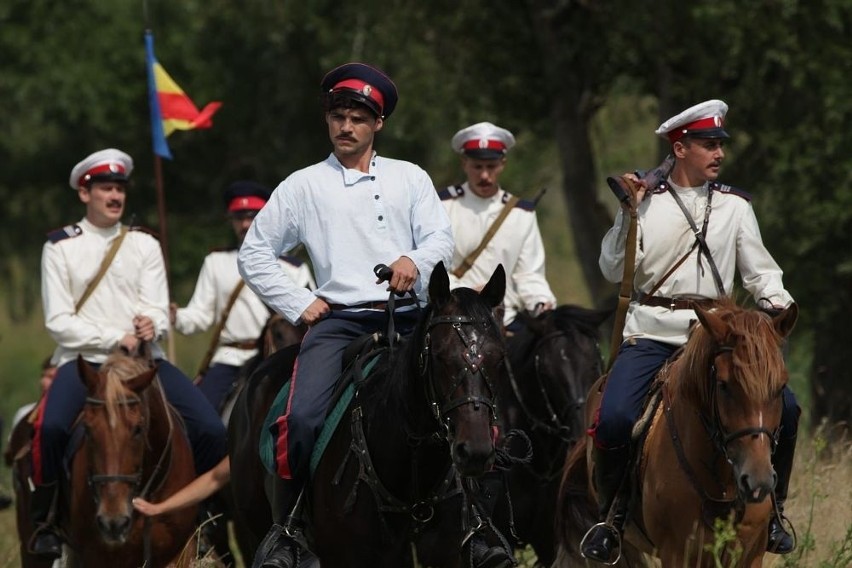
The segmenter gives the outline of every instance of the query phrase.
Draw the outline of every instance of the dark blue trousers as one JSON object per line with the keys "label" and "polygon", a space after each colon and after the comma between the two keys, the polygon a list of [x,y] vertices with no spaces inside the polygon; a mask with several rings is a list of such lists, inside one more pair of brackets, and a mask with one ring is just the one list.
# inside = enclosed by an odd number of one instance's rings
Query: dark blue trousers
{"label": "dark blue trousers", "polygon": [[221,363],[217,363],[210,366],[196,386],[208,400],[213,408],[219,413],[225,400],[228,395],[233,389],[237,380],[240,367]]}
{"label": "dark blue trousers", "polygon": [[[625,446],[630,443],[633,426],[638,419],[654,377],[677,347],[648,339],[639,339],[634,342],[624,342],[610,371],[602,400],[597,424],[594,430],[596,446],[606,449],[613,449]],[[779,445],[787,443],[795,443],[800,411],[794,395],[789,387],[785,387],[783,394],[783,405]]]}
{"label": "dark blue trousers", "polygon": [[[46,484],[57,480],[62,470],[65,451],[73,423],[84,407],[87,391],[79,376],[76,359],[60,366],[48,392],[37,428],[34,455],[35,483]],[[166,360],[159,360],[159,377],[166,398],[185,420],[188,436],[193,452],[197,474],[201,474],[212,468],[227,455],[226,431],[220,417],[187,376]],[[96,368],[101,365],[91,364]]]}
{"label": "dark blue trousers", "polygon": [[[385,312],[369,311],[352,312],[334,311],[327,317],[311,327],[303,339],[291,381],[289,397],[285,413],[277,419],[278,439],[276,450],[277,471],[280,477],[294,480],[298,483],[305,481],[314,445],[323,425],[335,386],[342,373],[342,355],[347,346],[355,339],[363,335],[386,331],[386,316]],[[417,310],[395,314],[394,321],[398,332],[404,335],[410,332],[417,323]]]}

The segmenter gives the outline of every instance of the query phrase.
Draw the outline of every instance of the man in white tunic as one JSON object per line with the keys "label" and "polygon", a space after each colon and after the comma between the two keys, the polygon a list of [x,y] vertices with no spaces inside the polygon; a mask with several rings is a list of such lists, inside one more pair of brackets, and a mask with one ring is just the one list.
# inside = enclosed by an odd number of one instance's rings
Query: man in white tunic
{"label": "man in white tunic", "polygon": [[[628,308],[622,344],[607,381],[598,420],[594,428],[596,476],[602,519],[606,517],[626,470],[632,426],[637,420],[653,378],[673,352],[686,342],[690,323],[698,318],[693,308],[732,292],[735,270],[739,270],[743,286],[764,309],[785,309],[794,302],[782,282],[782,272],[763,244],[749,194],[716,181],[724,156],[723,143],[729,136],[722,126],[728,105],[716,99],[697,104],[663,123],[655,132],[671,144],[675,163],[667,179],[658,186],[638,190],[638,227],[633,300]],[[781,437],[772,462],[778,474],[776,492],[780,508],[786,495],[792,464],[800,408],[789,388],[784,389]],[[622,281],[629,213],[619,209],[614,225],[604,237],[599,263],[605,277],[615,283]],[[587,534],[582,551],[587,558],[607,562],[618,541],[610,529],[622,530],[625,511],[618,511],[612,527],[597,525]],[[773,515],[767,547],[773,552],[784,553],[793,550],[793,541]],[[708,255],[697,242],[695,229],[701,232],[709,250]],[[690,214],[694,230],[683,209]],[[638,183],[636,175],[626,174]]]}
{"label": "man in white tunic", "polygon": [[[32,544],[33,552],[48,559],[61,556],[61,543],[54,527],[47,525],[50,509],[62,470],[63,457],[74,421],[84,407],[87,391],[79,377],[77,362],[78,355],[97,368],[117,346],[133,352],[143,340],[150,343],[165,396],[182,416],[193,451],[197,473],[202,473],[216,465],[227,453],[225,428],[213,408],[182,372],[166,360],[158,343],[168,330],[169,295],[162,252],[157,239],[139,228],[122,225],[128,182],[133,166],[131,157],[117,149],[105,149],[90,155],[72,169],[69,182],[86,208],[85,217],[77,223],[51,232],[43,248],[41,269],[43,302],[46,328],[57,346],[51,360],[59,369],[45,396],[36,422],[32,453],[35,489],[32,496],[32,519],[39,528]],[[133,512],[128,502],[128,518]]]}
{"label": "man in white tunic", "polygon": [[[539,312],[555,308],[556,299],[545,277],[545,252],[534,209],[535,201],[514,199],[510,193],[500,186],[499,179],[506,165],[508,151],[515,145],[515,139],[512,133],[489,122],[481,122],[465,128],[455,134],[451,142],[452,148],[461,155],[461,163],[467,179],[462,185],[450,186],[438,193],[451,221],[455,244],[450,274],[451,288],[464,286],[478,290],[486,283],[498,265],[502,264],[507,273],[506,292],[504,299],[504,323],[510,332],[521,322],[516,321],[517,312],[524,310]],[[510,208],[499,227],[475,259],[468,258],[478,247],[503,210]]]}
{"label": "man in white tunic", "polygon": [[[187,335],[205,331],[220,323],[226,309],[228,314],[218,338],[218,343],[206,369],[199,369],[202,374],[196,385],[218,411],[234,386],[240,368],[258,352],[256,342],[270,315],[270,310],[252,290],[244,286],[237,267],[238,250],[255,216],[270,198],[271,190],[253,181],[235,181],[229,185],[225,193],[225,204],[227,215],[237,240],[236,247],[211,252],[205,258],[192,296],[186,307],[178,308],[175,303],[170,306],[173,328],[181,333]],[[313,290],[315,285],[308,265],[295,257],[284,256],[279,259],[279,264],[297,286]]]}

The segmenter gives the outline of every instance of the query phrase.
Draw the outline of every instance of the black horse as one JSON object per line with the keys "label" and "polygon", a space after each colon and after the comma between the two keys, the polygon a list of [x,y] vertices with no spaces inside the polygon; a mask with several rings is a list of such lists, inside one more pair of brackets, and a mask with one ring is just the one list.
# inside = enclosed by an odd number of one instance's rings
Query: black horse
{"label": "black horse", "polygon": [[[495,455],[493,431],[496,418],[496,385],[506,380],[505,345],[491,310],[501,303],[505,289],[505,273],[500,266],[480,293],[464,288],[450,291],[447,273],[441,263],[434,269],[429,287],[430,305],[422,310],[415,332],[382,358],[359,387],[327,445],[306,491],[306,519],[309,542],[324,568],[370,566],[412,566],[415,554],[420,565],[460,567],[462,543],[470,527],[468,500],[460,476],[477,476],[491,468]],[[264,417],[281,385],[289,378],[296,351],[288,347],[262,364],[240,396],[229,425],[232,487],[250,539],[258,544],[272,523],[271,512],[263,489],[270,476],[257,458],[258,438]]]}
{"label": "black horse", "polygon": [[[499,395],[501,403],[501,419],[506,430],[519,429],[528,434],[532,448],[532,459],[529,464],[512,466],[507,472],[509,500],[501,503],[496,514],[496,522],[504,527],[504,534],[512,536],[513,544],[531,544],[541,565],[550,566],[556,555],[554,520],[556,515],[556,498],[566,455],[571,446],[584,435],[583,405],[589,388],[602,372],[602,361],[599,345],[599,326],[613,314],[611,310],[593,310],[571,305],[564,305],[535,317],[525,313],[518,314],[525,326],[507,339],[511,369],[510,380],[502,385]],[[513,454],[522,449],[518,441],[513,441]]]}

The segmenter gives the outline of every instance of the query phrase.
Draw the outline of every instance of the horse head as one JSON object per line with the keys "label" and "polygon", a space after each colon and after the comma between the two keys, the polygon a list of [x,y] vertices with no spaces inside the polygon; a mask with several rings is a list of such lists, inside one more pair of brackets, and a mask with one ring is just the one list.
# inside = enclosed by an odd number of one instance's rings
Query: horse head
{"label": "horse head", "polygon": [[499,265],[479,294],[468,288],[450,289],[449,278],[442,262],[433,271],[429,286],[429,292],[432,311],[426,324],[426,338],[421,358],[422,371],[427,377],[427,395],[435,417],[445,430],[450,446],[452,459],[459,472],[465,476],[478,476],[489,470],[495,458],[493,428],[496,418],[496,382],[502,379],[505,368],[505,348],[500,326],[494,319],[493,310],[502,303],[505,290],[505,270]]}
{"label": "horse head", "polygon": [[117,546],[125,542],[131,530],[133,509],[131,499],[139,494],[143,476],[144,457],[148,443],[149,413],[144,392],[151,384],[158,370],[150,364],[150,359],[134,357],[121,353],[115,353],[108,358],[98,371],[78,357],[79,374],[87,390],[87,398],[81,417],[84,434],[83,451],[88,465],[88,485],[95,504],[95,521],[105,543]]}
{"label": "horse head", "polygon": [[702,419],[715,444],[731,465],[740,499],[748,503],[762,502],[774,489],[777,477],[771,463],[771,456],[778,439],[782,409],[782,393],[788,378],[781,347],[784,339],[792,330],[798,315],[796,303],[772,317],[762,312],[738,308],[731,303],[714,310],[696,309],[701,327],[710,339],[708,346],[709,372],[702,396],[705,410]]}

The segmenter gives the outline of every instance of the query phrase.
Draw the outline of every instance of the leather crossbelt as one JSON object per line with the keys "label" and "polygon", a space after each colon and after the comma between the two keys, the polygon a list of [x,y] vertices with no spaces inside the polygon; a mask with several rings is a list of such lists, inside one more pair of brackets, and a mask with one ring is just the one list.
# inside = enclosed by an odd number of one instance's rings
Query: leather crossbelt
{"label": "leather crossbelt", "polygon": [[[350,309],[361,309],[386,310],[388,303],[386,302],[365,302],[363,303],[349,305],[330,303],[328,304],[331,309],[335,311]],[[395,308],[412,305],[416,302],[413,298],[406,298],[402,299],[395,300]]]}
{"label": "leather crossbelt", "polygon": [[253,340],[246,341],[238,341],[223,343],[219,345],[223,347],[228,347],[245,350],[252,350],[257,348],[257,341]]}
{"label": "leather crossbelt", "polygon": [[640,304],[645,305],[659,307],[666,307],[672,310],[691,309],[695,309],[698,307],[705,309],[709,308],[715,300],[707,298],[698,299],[680,298],[672,298],[657,296],[644,295],[640,300]]}

